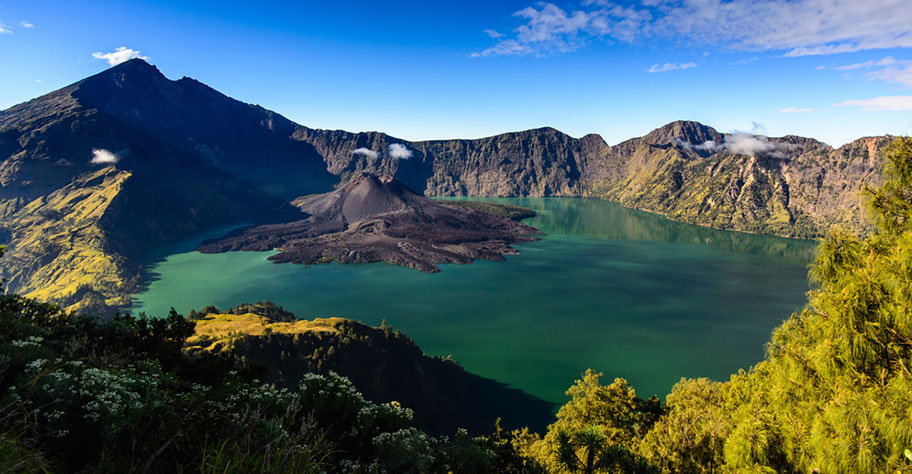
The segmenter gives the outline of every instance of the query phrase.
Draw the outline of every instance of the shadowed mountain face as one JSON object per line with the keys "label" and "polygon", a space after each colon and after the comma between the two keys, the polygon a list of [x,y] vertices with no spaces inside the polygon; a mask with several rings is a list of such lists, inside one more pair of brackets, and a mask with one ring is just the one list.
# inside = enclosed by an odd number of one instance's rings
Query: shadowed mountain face
{"label": "shadowed mountain face", "polygon": [[109,307],[129,304],[128,295],[136,288],[139,272],[134,260],[152,246],[222,223],[279,211],[293,195],[330,190],[335,180],[326,170],[324,162],[309,144],[289,138],[296,125],[276,114],[229,98],[189,78],[171,82],[142,60],[132,60],[55,92],[0,112],[0,225],[12,251],[2,264],[11,289],[71,306]]}
{"label": "shadowed mountain face", "polygon": [[308,216],[293,222],[259,226],[244,230],[217,241],[205,243],[200,249],[204,253],[238,250],[264,250],[281,249],[281,253],[270,257],[274,262],[315,263],[329,261],[349,263],[384,261],[428,272],[437,272],[439,263],[471,263],[474,259],[503,260],[503,254],[516,254],[509,244],[534,240],[535,229],[503,217],[498,217],[465,207],[448,205],[417,195],[390,175],[377,176],[367,173],[355,178],[338,190],[297,200],[295,204]]}
{"label": "shadowed mountain face", "polygon": [[549,127],[479,139],[409,142],[377,132],[352,133],[302,127],[273,112],[229,98],[193,79],[168,80],[154,67],[137,58],[64,88],[0,112],[0,237],[12,251],[1,263],[9,289],[74,308],[93,306],[100,309],[126,305],[140,278],[136,260],[151,248],[216,225],[251,220],[288,219],[292,197],[323,192],[364,173],[390,174],[418,194],[485,196],[582,196],[613,200],[630,207],[662,213],[676,220],[720,228],[802,237],[817,237],[836,225],[862,232],[866,229],[858,193],[865,185],[879,182],[880,151],[890,137],[864,138],[837,149],[811,139],[792,136],[770,138],[741,134],[723,134],[696,122],[678,121],[647,134],[610,147],[596,134],[576,139]]}

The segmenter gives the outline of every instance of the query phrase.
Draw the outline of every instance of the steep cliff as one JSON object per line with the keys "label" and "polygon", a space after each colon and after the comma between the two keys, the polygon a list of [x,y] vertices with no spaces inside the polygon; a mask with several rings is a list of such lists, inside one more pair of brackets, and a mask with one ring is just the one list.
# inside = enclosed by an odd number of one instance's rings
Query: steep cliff
{"label": "steep cliff", "polygon": [[[863,188],[878,183],[881,149],[891,137],[866,137],[836,149],[812,139],[794,136],[776,138],[740,133],[724,134],[698,122],[680,121],[665,125],[643,136],[610,147],[596,134],[577,139],[550,128],[503,134],[482,139],[406,142],[378,132],[356,133],[299,128],[294,138],[311,143],[328,164],[328,169],[343,180],[362,171],[389,173],[426,195],[491,196],[579,196],[609,199],[636,208],[661,213],[673,219],[725,229],[807,238],[822,236],[832,225],[863,233],[868,228],[862,217],[859,195]],[[408,150],[409,158],[395,158],[389,149],[397,144]]]}

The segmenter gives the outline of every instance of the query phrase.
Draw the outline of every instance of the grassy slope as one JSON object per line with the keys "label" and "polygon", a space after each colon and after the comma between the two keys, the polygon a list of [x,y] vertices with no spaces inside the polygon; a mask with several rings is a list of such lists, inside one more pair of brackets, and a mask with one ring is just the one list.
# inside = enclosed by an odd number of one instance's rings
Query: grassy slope
{"label": "grassy slope", "polygon": [[124,182],[131,177],[129,172],[105,168],[80,178],[58,191],[32,201],[5,220],[5,226],[16,243],[10,255],[8,268],[14,269],[9,281],[17,286],[33,289],[25,296],[45,301],[59,302],[69,311],[93,305],[120,306],[129,302],[128,292],[135,288],[135,277],[130,270],[131,265],[123,258],[106,248],[106,235],[99,222],[119,192]]}

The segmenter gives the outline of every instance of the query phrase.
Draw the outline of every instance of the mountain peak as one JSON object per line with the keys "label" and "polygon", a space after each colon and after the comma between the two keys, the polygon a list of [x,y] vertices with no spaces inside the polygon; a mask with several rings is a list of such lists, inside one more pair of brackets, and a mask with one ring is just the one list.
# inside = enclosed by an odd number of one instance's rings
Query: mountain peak
{"label": "mountain peak", "polygon": [[116,82],[144,80],[144,81],[155,80],[167,80],[157,67],[139,58],[135,58],[111,67],[82,81],[83,84],[93,82],[114,80]]}
{"label": "mountain peak", "polygon": [[718,143],[722,142],[725,138],[721,134],[711,127],[707,126],[695,121],[690,121],[680,120],[665,125],[654,130],[642,138],[647,142],[653,144],[665,144],[679,142],[684,142],[689,144],[698,145],[711,141]]}
{"label": "mountain peak", "polygon": [[141,58],[134,58],[113,66],[108,69],[108,71],[121,70],[145,70],[158,72],[158,68],[150,63]]}

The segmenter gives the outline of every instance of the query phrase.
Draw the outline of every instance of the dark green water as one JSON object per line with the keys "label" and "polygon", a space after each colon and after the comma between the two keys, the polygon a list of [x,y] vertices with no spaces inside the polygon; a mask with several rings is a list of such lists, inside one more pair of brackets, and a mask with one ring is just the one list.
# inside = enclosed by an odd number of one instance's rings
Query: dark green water
{"label": "dark green water", "polygon": [[451,355],[471,372],[505,382],[550,401],[563,403],[565,389],[588,367],[605,373],[607,382],[614,377],[626,377],[642,396],[665,395],[681,377],[708,377],[719,380],[760,360],[772,329],[805,302],[807,265],[813,256],[815,243],[708,229],[669,221],[661,216],[630,210],[605,201],[564,198],[491,199],[535,208],[540,214],[527,222],[548,234],[541,241],[517,246],[521,255],[507,257],[507,261],[442,266],[442,273],[428,274],[383,263],[314,265],[272,264],[266,260],[268,253],[238,252],[210,255],[189,251],[199,239],[166,250],[168,257],[151,268],[148,289],[137,295],[135,310],[162,315],[172,306],[181,312],[211,304],[221,308],[268,298],[304,318],[343,316],[378,326],[383,319],[415,340],[430,355]]}

